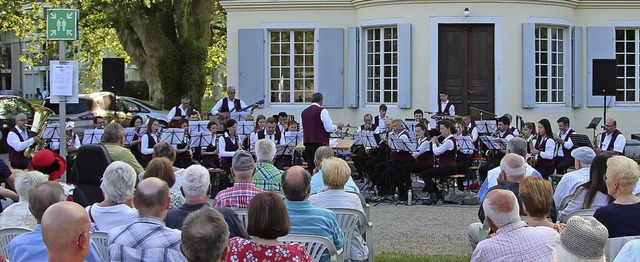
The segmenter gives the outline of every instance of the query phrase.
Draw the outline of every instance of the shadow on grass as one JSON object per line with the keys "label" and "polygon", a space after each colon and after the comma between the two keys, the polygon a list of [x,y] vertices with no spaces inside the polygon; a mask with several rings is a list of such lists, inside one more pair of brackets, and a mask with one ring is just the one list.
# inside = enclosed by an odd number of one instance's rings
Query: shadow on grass
{"label": "shadow on grass", "polygon": [[411,254],[393,253],[389,253],[386,252],[382,253],[376,254],[375,259],[376,262],[439,262],[466,262],[470,261],[470,255],[465,256],[463,255],[419,255]]}

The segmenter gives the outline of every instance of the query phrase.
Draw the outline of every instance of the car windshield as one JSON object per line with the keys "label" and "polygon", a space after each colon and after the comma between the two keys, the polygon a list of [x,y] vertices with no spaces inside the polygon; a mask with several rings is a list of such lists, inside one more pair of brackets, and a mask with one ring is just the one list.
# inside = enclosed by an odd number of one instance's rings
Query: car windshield
{"label": "car windshield", "polygon": [[137,99],[131,99],[129,100],[135,101],[135,102],[140,104],[152,110],[156,110],[159,111],[160,109],[141,100]]}
{"label": "car windshield", "polygon": [[[67,103],[66,106],[66,113],[69,114],[76,114],[84,112],[91,111],[93,107],[92,108],[93,101],[89,99],[87,99],[79,98],[79,102],[77,104],[73,104]],[[57,104],[52,104],[48,98],[47,100],[45,100],[44,106],[51,109],[57,114],[59,114],[59,105]]]}

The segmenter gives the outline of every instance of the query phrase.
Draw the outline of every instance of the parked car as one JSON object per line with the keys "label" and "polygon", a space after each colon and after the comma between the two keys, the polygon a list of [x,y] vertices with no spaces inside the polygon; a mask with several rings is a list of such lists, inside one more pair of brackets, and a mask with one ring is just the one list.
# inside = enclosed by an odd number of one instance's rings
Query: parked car
{"label": "parked car", "polygon": [[[135,113],[130,111],[122,99],[109,92],[97,92],[89,94],[79,94],[79,103],[75,104],[66,103],[66,120],[75,122],[74,133],[82,134],[84,129],[93,129],[93,117],[100,116],[104,118],[106,124],[115,121],[126,127],[131,121]],[[53,110],[55,114],[49,118],[50,123],[59,121],[59,105],[51,103],[50,98],[46,98],[42,105]]]}
{"label": "parked car", "polygon": [[33,105],[24,99],[20,97],[11,95],[0,95],[0,128],[1,132],[0,147],[0,153],[8,153],[8,146],[6,140],[8,134],[11,129],[15,126],[15,122],[14,117],[19,113],[25,113],[27,116],[29,124],[32,124],[34,112],[41,106]]}
{"label": "parked car", "polygon": [[130,97],[122,96],[118,96],[118,98],[122,99],[126,106],[128,110],[138,116],[142,117],[143,120],[145,120],[149,117],[159,120],[161,126],[166,127],[169,125],[166,121],[166,117],[169,112],[170,111],[162,110],[139,99]]}

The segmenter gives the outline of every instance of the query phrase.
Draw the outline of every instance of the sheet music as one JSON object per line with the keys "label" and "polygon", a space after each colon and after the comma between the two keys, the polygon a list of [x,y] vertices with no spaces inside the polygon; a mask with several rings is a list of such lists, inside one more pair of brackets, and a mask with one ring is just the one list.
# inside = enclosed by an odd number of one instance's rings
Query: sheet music
{"label": "sheet music", "polygon": [[198,133],[203,132],[209,131],[208,129],[207,131],[207,126],[209,122],[210,121],[189,121],[188,124],[189,125],[188,129],[190,134]]}
{"label": "sheet music", "polygon": [[389,136],[389,145],[392,150],[401,151],[410,151],[408,152],[414,151],[411,149],[416,147],[413,143],[409,142],[408,144],[400,138],[397,134],[393,133],[392,132]]}
{"label": "sheet music", "polygon": [[254,123],[251,121],[239,121],[238,120],[236,133],[240,135],[249,135],[253,132],[254,128]]}
{"label": "sheet music", "polygon": [[141,126],[139,131],[138,132],[138,136],[141,136],[145,134],[147,130],[147,127],[143,125],[144,126]]}
{"label": "sheet music", "polygon": [[42,135],[41,138],[46,140],[55,141],[59,141],[60,137],[59,128],[59,123],[55,123],[53,124],[48,124],[44,130]]}
{"label": "sheet music", "polygon": [[407,130],[409,134],[409,138],[414,138],[415,136],[415,127],[418,123],[418,122],[414,120],[415,121],[406,121],[405,123]]}
{"label": "sheet music", "polygon": [[170,144],[175,145],[181,144],[185,142],[185,130],[180,128],[168,128],[161,133],[160,142],[166,142]]}
{"label": "sheet music", "polygon": [[82,143],[83,145],[88,144],[100,144],[102,139],[101,139],[104,132],[104,130],[102,129],[86,129],[88,130],[84,130],[84,133]]}
{"label": "sheet music", "polygon": [[212,132],[210,131],[203,131],[205,132],[200,132],[192,134],[191,133],[190,148],[206,147],[211,144],[212,144]]}
{"label": "sheet music", "polygon": [[365,147],[372,148],[377,148],[378,146],[379,140],[378,142],[373,131],[361,131],[360,135],[362,142],[362,143]]}
{"label": "sheet music", "polygon": [[487,149],[496,150],[505,150],[508,142],[505,138],[496,138],[489,136],[481,136],[480,138],[483,143],[489,148]]}
{"label": "sheet music", "polygon": [[475,146],[473,144],[471,137],[469,136],[454,135],[454,139],[455,138],[458,145],[457,145],[462,153],[467,154],[471,154],[475,150]]}
{"label": "sheet music", "polygon": [[126,129],[125,127],[124,137],[125,135],[125,140],[124,144],[126,145],[130,145],[131,144],[136,133],[135,132],[135,127],[127,127]]}
{"label": "sheet music", "polygon": [[496,132],[497,130],[497,122],[494,120],[476,120],[475,122],[476,126],[478,129],[478,133],[483,134],[492,134]]}
{"label": "sheet music", "polygon": [[357,146],[363,145],[362,140],[359,133],[355,133],[353,134],[354,140],[354,145],[359,145]]}
{"label": "sheet music", "polygon": [[[230,113],[230,119],[233,119],[239,122],[241,121],[245,121],[246,117],[246,116],[250,114],[250,112],[235,112],[235,111]],[[251,122],[253,121],[248,121]]]}

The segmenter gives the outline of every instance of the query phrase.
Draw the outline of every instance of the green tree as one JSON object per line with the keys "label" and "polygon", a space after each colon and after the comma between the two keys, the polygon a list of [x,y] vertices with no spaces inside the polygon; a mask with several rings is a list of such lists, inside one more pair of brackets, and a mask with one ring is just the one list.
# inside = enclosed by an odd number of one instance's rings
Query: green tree
{"label": "green tree", "polygon": [[193,108],[200,108],[201,99],[207,87],[212,87],[211,74],[223,66],[226,53],[226,14],[216,0],[48,0],[44,1],[10,0],[0,0],[0,31],[11,32],[25,41],[26,50],[20,60],[32,65],[41,60],[44,53],[56,59],[56,51],[57,44],[53,41],[47,41],[41,33],[47,24],[44,15],[47,8],[75,8],[80,9],[79,40],[68,44],[68,59],[73,58],[78,60],[85,68],[81,76],[81,83],[90,88],[96,88],[100,75],[101,60],[104,54],[114,54],[136,65],[142,76],[149,86],[149,94],[154,103],[168,108],[179,103],[180,96],[190,94]]}

